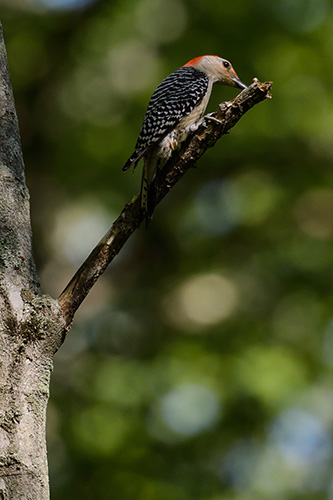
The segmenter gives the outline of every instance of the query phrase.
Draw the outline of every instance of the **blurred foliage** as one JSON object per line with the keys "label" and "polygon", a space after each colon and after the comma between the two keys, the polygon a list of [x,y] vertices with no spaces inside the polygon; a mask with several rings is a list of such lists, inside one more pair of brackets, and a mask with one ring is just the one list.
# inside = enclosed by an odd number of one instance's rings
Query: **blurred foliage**
{"label": "blurred foliage", "polygon": [[[150,95],[163,77],[195,56],[206,53],[219,54],[231,60],[242,81],[250,83],[253,77],[274,81],[273,99],[254,107],[233,130],[200,160],[197,170],[189,172],[157,209],[148,232],[142,228],[135,234],[81,307],[70,335],[56,357],[48,416],[48,439],[52,500],[98,499],[145,500],[260,500],[333,499],[333,312],[333,136],[333,63],[332,56],[333,10],[330,0],[235,0],[231,2],[188,0],[1,0],[1,12],[22,137],[27,179],[31,195],[35,253],[43,291],[56,297],[123,206],[139,189],[140,175],[123,174],[120,169],[131,154]],[[216,86],[208,109],[213,112],[218,103],[235,95],[235,90]]]}

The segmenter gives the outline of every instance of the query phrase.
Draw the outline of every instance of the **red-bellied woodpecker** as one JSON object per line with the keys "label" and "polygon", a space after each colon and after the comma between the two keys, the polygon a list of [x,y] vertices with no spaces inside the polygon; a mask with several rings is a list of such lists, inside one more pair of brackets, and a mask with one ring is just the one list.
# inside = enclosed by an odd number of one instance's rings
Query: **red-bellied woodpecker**
{"label": "red-bellied woodpecker", "polygon": [[161,169],[177,145],[184,141],[190,132],[196,130],[200,124],[208,103],[214,82],[242,89],[248,88],[239,79],[230,62],[217,56],[205,55],[192,60],[166,77],[157,88],[151,97],[136,144],[134,152],[121,170],[125,171],[131,167],[135,170],[138,162],[143,156],[144,164],[141,187],[141,207],[148,223],[155,205],[154,195],[151,191],[151,187],[157,167]]}

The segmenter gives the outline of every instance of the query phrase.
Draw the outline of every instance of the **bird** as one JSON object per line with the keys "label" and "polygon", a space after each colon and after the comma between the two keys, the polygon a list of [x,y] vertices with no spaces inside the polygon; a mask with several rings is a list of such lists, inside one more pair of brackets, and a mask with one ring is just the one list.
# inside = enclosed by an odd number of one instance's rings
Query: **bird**
{"label": "bird", "polygon": [[229,61],[216,55],[205,55],[194,58],[167,76],[154,91],[148,105],[133,153],[122,168],[124,172],[133,166],[133,173],[142,157],[144,161],[140,193],[141,201],[141,209],[146,219],[147,227],[151,218],[155,205],[153,184],[157,169],[161,169],[174,151],[187,137],[190,132],[194,132],[201,125],[214,83],[244,89],[248,88],[239,78]]}

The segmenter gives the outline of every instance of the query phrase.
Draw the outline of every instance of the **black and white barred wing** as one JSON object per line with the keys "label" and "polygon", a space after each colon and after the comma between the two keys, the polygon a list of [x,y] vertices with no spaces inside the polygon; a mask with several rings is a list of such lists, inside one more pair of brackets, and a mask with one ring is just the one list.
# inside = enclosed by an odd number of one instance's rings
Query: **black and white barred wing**
{"label": "black and white barred wing", "polygon": [[174,129],[182,118],[190,114],[196,106],[198,106],[205,95],[209,84],[209,79],[203,72],[199,71],[192,67],[182,67],[177,70],[165,78],[157,88],[151,98],[144,118],[140,133],[135,147],[135,151],[123,167],[124,171],[132,166],[135,168],[139,160],[153,147],[157,144],[170,132]]}

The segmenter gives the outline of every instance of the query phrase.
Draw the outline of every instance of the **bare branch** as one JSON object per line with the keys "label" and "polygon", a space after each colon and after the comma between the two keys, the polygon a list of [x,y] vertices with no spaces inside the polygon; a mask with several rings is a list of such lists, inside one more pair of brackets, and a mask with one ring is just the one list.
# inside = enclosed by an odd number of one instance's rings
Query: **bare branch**
{"label": "bare branch", "polygon": [[[219,111],[213,114],[213,119],[209,119],[193,134],[185,141],[180,150],[174,153],[161,172],[157,176],[155,185],[156,191],[156,205],[168,193],[189,168],[193,167],[197,161],[209,147],[213,147],[219,138],[230,130],[248,110],[258,103],[270,97],[271,82],[262,83],[255,79],[248,89],[243,91],[234,99],[220,105]],[[137,195],[124,208],[107,233],[97,245],[75,274],[60,296],[58,302],[62,310],[68,327],[71,323],[76,311],[94,284],[121,249],[129,237],[139,226],[145,215],[141,212],[139,195]]]}

